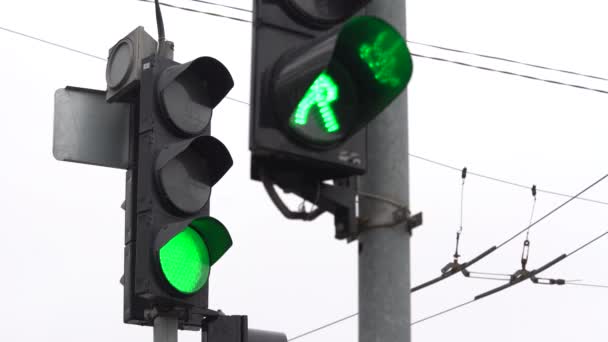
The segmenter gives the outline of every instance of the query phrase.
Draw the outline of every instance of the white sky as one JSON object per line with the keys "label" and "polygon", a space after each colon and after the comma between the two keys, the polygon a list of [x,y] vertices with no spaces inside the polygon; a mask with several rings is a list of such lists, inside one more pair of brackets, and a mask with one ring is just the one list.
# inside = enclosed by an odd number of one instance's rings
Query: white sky
{"label": "white sky", "polygon": [[[67,85],[105,89],[105,63],[0,30],[0,90],[4,123],[0,128],[0,154],[3,158],[0,207],[3,219],[2,280],[1,341],[151,341],[152,329],[122,324],[122,288],[118,281],[123,271],[124,213],[119,207],[124,197],[124,171],[55,161],[52,154],[53,91]],[[606,114],[607,95],[429,60],[414,58],[414,75],[409,87],[410,152],[472,171],[550,190],[573,194],[608,172]],[[333,220],[328,214],[311,223],[288,221],[272,206],[260,183],[249,181],[248,106],[225,99],[214,112],[213,133],[227,145],[236,164],[214,189],[212,213],[229,227],[235,245],[212,270],[210,305],[229,314],[248,314],[251,327],[284,331],[290,337],[357,311],[357,245],[333,240]],[[608,77],[605,14],[608,8],[603,1],[516,0],[500,3],[477,0],[409,0],[407,6],[408,39]],[[413,327],[413,341],[467,340],[472,342],[543,341],[606,341],[608,290],[580,287],[540,287],[527,282],[499,294]],[[105,57],[110,46],[140,24],[156,37],[153,5],[133,0],[77,1],[1,1],[0,26]],[[412,284],[435,277],[451,256],[459,217],[460,173],[411,159],[411,209],[424,212],[425,223],[412,238]],[[163,7],[167,37],[176,43],[176,60],[184,62],[203,55],[217,57],[230,69],[236,84],[229,96],[249,102],[251,25],[244,23]],[[519,231],[528,223],[532,200],[530,191],[469,176],[465,188],[464,230],[461,251],[465,260]],[[607,230],[606,206],[577,200],[532,229],[530,267],[535,268]],[[414,320],[466,301],[500,283],[456,277],[412,295],[412,315]],[[542,274],[608,285],[607,238]],[[411,44],[412,52],[442,57],[608,90],[608,83],[425,48]],[[479,264],[476,270],[509,273],[518,268],[523,236]],[[299,341],[357,341],[357,319],[352,319],[304,338]],[[565,199],[539,192],[536,213],[537,218]],[[169,0],[173,4],[249,18],[246,14],[184,0]],[[608,184],[602,183],[584,196],[608,202]],[[200,333],[180,332],[180,341],[200,341]],[[251,10],[250,1],[221,1]]]}

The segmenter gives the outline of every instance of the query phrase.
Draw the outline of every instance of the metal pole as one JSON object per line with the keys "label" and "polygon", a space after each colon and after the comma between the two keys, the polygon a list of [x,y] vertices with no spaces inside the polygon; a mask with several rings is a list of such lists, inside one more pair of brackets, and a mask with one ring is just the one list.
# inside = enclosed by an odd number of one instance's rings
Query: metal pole
{"label": "metal pole", "polygon": [[[410,236],[404,223],[390,228],[378,228],[365,231],[359,237],[359,342],[411,342],[410,321]],[[397,201],[409,207],[408,129],[407,120],[407,101],[405,91],[381,114],[368,126],[368,173],[360,179],[360,190]],[[405,0],[375,0],[367,7],[366,14],[384,19],[396,28],[405,38]],[[368,225],[394,221],[393,214],[395,207],[378,200],[360,197],[360,218],[369,219]]]}
{"label": "metal pole", "polygon": [[178,322],[177,317],[167,316],[162,316],[158,315],[154,320],[153,335],[153,342],[177,342],[178,328]]}

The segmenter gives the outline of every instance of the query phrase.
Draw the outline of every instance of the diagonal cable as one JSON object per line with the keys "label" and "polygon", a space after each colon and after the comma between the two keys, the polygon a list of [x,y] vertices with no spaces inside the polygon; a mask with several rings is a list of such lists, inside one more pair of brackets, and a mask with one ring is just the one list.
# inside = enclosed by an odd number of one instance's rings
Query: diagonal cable
{"label": "diagonal cable", "polygon": [[[534,274],[538,274],[561,261],[587,247],[601,238],[608,235],[608,231],[607,231],[591,240],[567,254],[564,254],[538,269],[530,272]],[[468,305],[487,296],[488,295],[481,297],[477,296],[473,299],[431,315],[415,321],[410,324],[413,325],[438,317]],[[305,336],[334,325],[356,316],[359,314],[357,312],[326,324],[320,327],[308,331],[288,340],[288,341],[292,341],[298,338]],[[597,287],[605,287],[601,285]],[[492,293],[493,294],[499,292],[499,291]]]}
{"label": "diagonal cable", "polygon": [[73,52],[101,60],[106,61],[106,59],[86,52],[68,47],[67,46],[56,43],[46,40],[29,35],[9,29],[8,28],[0,27],[0,30],[2,30],[18,35],[31,39],[47,44],[67,50]]}
{"label": "diagonal cable", "polygon": [[250,13],[252,13],[252,10],[245,9],[243,8],[226,5],[215,2],[213,2],[202,0],[190,0],[192,1],[200,3],[202,3],[210,5],[222,7],[234,10]]}
{"label": "diagonal cable", "polygon": [[312,330],[306,332],[291,338],[287,341],[292,341],[305,336],[334,325],[358,315],[358,311],[357,313],[347,316],[332,322],[326,324],[322,326]]}
{"label": "diagonal cable", "polygon": [[498,60],[531,67],[536,68],[564,73],[578,76],[600,80],[604,81],[608,81],[608,79],[601,77],[593,75],[567,70],[543,66],[541,65],[528,63],[506,58],[500,57],[484,54],[476,53],[463,50],[445,47],[431,44],[412,41],[408,39],[408,43],[425,46],[437,49],[471,55],[484,58]]}
{"label": "diagonal cable", "polygon": [[604,94],[608,94],[608,91],[596,88],[588,87],[586,86],[568,83],[547,79],[542,78],[524,74],[503,70],[486,67],[453,60],[437,57],[411,53],[412,56],[414,56],[433,60],[450,63],[462,66],[480,69],[482,70],[500,73],[508,75],[520,77],[532,80],[540,81],[557,85],[566,86],[583,90],[591,91],[600,93]]}
{"label": "diagonal cable", "polygon": [[[469,175],[470,174],[479,177],[509,185],[526,189],[528,190],[529,186],[517,183],[494,177],[489,176],[475,172],[467,171]],[[410,153],[409,154],[410,157],[424,161],[433,164],[457,171],[461,172],[461,169],[457,167],[440,162],[424,157]],[[574,196],[566,194],[543,189],[537,188],[537,191],[558,196],[571,198]],[[576,198],[579,200],[591,202],[599,204],[608,205],[608,202],[601,201],[582,197]]]}
{"label": "diagonal cable", "polygon": [[583,193],[587,191],[608,177],[608,173],[578,193],[550,211],[546,214],[505,241],[498,245],[493,246],[469,261],[452,267],[444,272],[443,269],[441,275],[411,288],[411,291],[414,292],[422,289],[442,281],[460,272],[464,272],[469,267],[478,262],[502,247],[520,235],[545,219],[575,199]]}
{"label": "diagonal cable", "polygon": [[[202,11],[190,8],[178,6],[163,2],[160,2],[160,5],[172,8],[191,12],[203,14],[232,20],[248,23],[252,23],[252,21],[250,20],[243,19],[236,17],[229,16],[217,13],[211,12]],[[150,3],[154,3],[154,1],[152,0],[137,0],[137,1]]]}

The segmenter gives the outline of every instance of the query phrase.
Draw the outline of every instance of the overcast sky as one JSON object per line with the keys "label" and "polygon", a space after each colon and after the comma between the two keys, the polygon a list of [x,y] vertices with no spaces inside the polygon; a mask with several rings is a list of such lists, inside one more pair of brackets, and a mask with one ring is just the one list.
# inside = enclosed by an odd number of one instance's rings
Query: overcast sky
{"label": "overcast sky", "polygon": [[[105,90],[105,62],[0,30],[0,93],[2,97],[0,208],[3,220],[0,337],[1,341],[152,341],[152,329],[122,324],[123,291],[119,281],[123,271],[124,214],[120,207],[124,197],[125,171],[56,161],[52,156],[53,96],[56,89],[69,85]],[[608,172],[607,94],[547,83],[415,57],[413,78],[409,85],[409,152],[460,168],[546,190],[574,194]],[[333,218],[326,214],[313,222],[288,221],[272,206],[260,183],[249,180],[248,105],[226,99],[214,110],[213,133],[230,149],[236,164],[213,190],[212,215],[224,222],[234,238],[234,247],[212,268],[210,306],[230,314],[249,314],[251,327],[283,331],[291,337],[357,311],[357,246],[333,239]],[[411,0],[407,4],[407,36],[411,40],[607,77],[608,48],[605,42],[607,4],[600,0],[552,1]],[[608,289],[567,286],[537,286],[529,282],[411,328],[414,341],[466,340],[470,342],[545,341],[606,341]],[[109,47],[139,25],[156,37],[153,5],[133,0],[75,1],[3,1],[0,7],[0,27],[35,36],[106,58]],[[412,284],[435,277],[452,256],[460,210],[460,172],[411,158],[410,169],[412,211],[424,211],[425,223],[412,236]],[[182,63],[202,55],[216,57],[228,67],[236,83],[229,96],[249,103],[251,24],[163,7],[167,38],[176,43],[175,58]],[[529,190],[469,175],[465,183],[464,227],[461,249],[465,261],[527,226],[533,201]],[[530,268],[535,268],[608,230],[608,206],[578,199],[531,230]],[[500,282],[470,279],[458,276],[412,295],[412,316],[415,320],[469,300]],[[579,280],[596,284],[608,284],[608,239],[604,239],[547,271],[544,275]],[[607,90],[608,82],[434,49],[410,43],[412,52]],[[518,269],[523,237],[518,238],[476,266],[479,271],[510,273]],[[303,342],[357,341],[356,317],[299,340]],[[176,5],[251,19],[249,14],[185,0],[166,0]],[[535,219],[567,199],[542,192],[538,194]],[[584,197],[608,202],[608,183],[603,183],[586,193]],[[180,332],[180,341],[200,341],[200,333]],[[250,10],[250,1],[220,1]]]}

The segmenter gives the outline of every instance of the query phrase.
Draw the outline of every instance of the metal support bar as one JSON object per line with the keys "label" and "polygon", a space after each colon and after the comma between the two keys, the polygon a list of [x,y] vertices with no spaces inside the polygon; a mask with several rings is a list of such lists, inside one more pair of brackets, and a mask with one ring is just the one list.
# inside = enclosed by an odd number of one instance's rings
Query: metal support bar
{"label": "metal support bar", "polygon": [[159,315],[154,319],[153,336],[153,342],[177,342],[178,321],[177,317],[171,316],[167,316]]}

